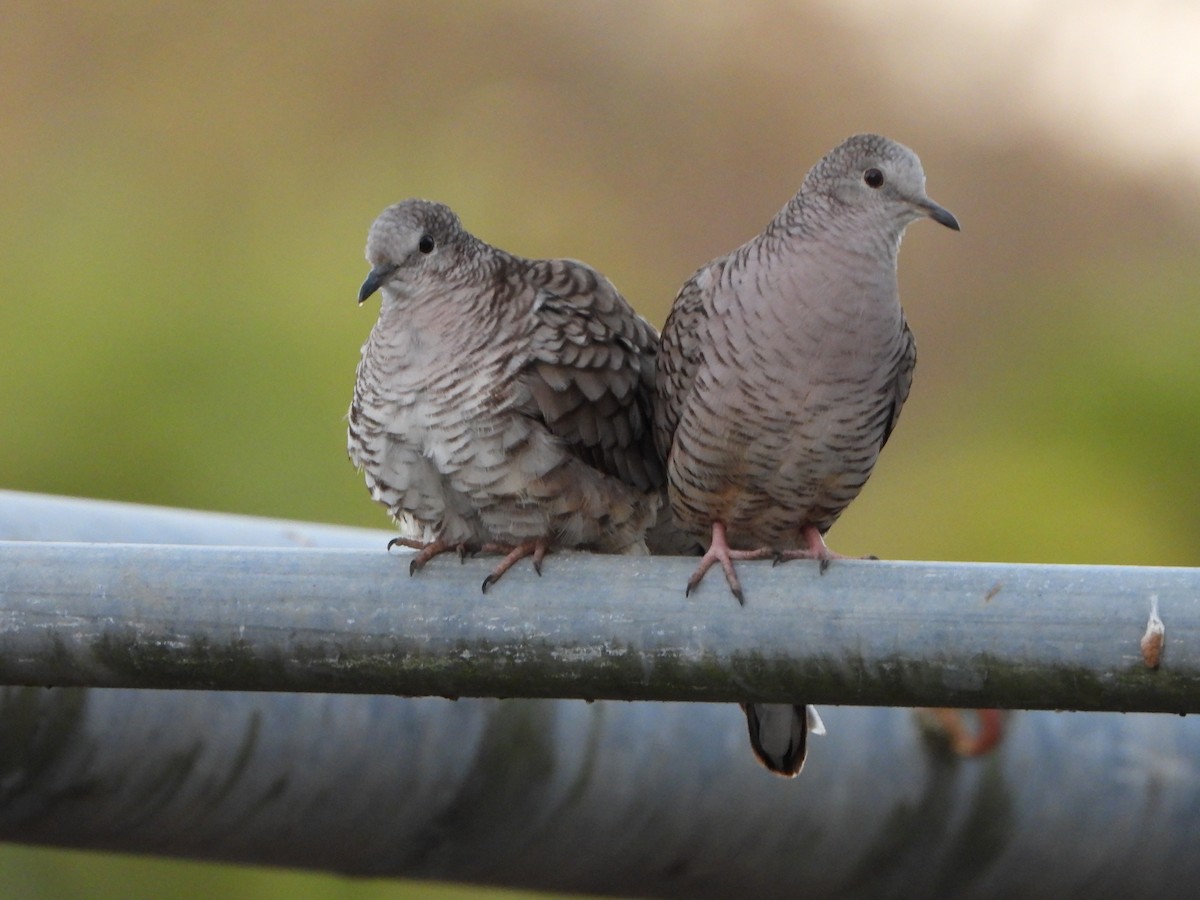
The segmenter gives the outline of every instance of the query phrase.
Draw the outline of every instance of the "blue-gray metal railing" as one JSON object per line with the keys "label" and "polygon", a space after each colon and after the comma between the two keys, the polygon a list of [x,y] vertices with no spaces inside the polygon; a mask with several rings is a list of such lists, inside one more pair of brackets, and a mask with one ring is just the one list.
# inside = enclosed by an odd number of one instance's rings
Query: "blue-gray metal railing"
{"label": "blue-gray metal railing", "polygon": [[[682,590],[694,560],[557,553],[545,563],[545,578],[519,566],[484,595],[479,585],[495,561],[442,557],[411,578],[402,554],[373,550],[0,542],[0,684],[380,693],[414,696],[468,696],[728,702],[750,699],[836,704],[1034,708],[1188,713],[1200,711],[1200,570],[1139,568],[845,561],[819,575],[816,564],[742,566],[748,606],[734,603],[718,577],[687,599]],[[1139,646],[1154,602],[1166,626],[1161,666],[1150,669]]]}
{"label": "blue-gray metal railing", "polygon": [[[438,559],[415,578],[382,548],[388,533],[0,493],[0,537],[24,541],[0,546],[0,681],[10,684],[126,685],[126,689],[0,688],[0,839],[390,875],[641,896],[1095,896],[1095,890],[1185,897],[1200,873],[1200,725],[1178,717],[1016,713],[995,753],[968,761],[945,752],[907,709],[824,709],[829,736],[812,743],[808,768],[794,783],[770,776],[752,763],[740,714],[733,704],[403,699],[370,692],[621,698],[806,699],[823,702],[1032,706],[1187,711],[1195,709],[1197,581],[1191,570],[866,563],[835,565],[824,577],[805,564],[742,567],[749,605],[741,610],[715,581],[687,600],[679,589],[693,561],[552,556],[541,579],[518,566],[485,596],[478,589],[489,562]],[[1155,600],[1166,630],[1159,669],[1147,668],[1138,643]],[[237,544],[232,547],[53,545],[55,539]],[[245,689],[368,692],[364,694],[247,693]],[[132,685],[241,690],[131,690]]]}

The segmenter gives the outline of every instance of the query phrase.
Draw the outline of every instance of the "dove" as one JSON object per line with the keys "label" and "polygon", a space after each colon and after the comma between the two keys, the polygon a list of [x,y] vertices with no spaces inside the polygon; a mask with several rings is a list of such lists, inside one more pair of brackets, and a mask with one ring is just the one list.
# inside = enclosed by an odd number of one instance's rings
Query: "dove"
{"label": "dove", "polygon": [[388,544],[415,548],[410,575],[443,551],[504,553],[503,558],[482,584],[485,592],[515,563],[529,556],[539,576],[544,555],[555,548],[576,548],[608,553],[645,553],[645,531],[653,524],[664,494],[665,475],[654,445],[652,427],[657,333],[603,275],[583,263],[567,259],[531,260],[507,253],[471,235],[446,205],[412,198],[386,208],[370,227],[365,255],[371,268],[357,295],[360,305],[375,293],[382,295],[379,317],[362,349],[348,421],[348,457],[363,472],[371,496],[387,508],[404,535]]}
{"label": "dove", "polygon": [[[712,565],[721,565],[733,596],[744,605],[745,597],[734,566],[735,559],[818,559],[822,573],[830,560],[842,558],[827,547],[823,537],[865,484],[908,396],[916,359],[915,343],[898,299],[897,260],[902,234],[909,224],[923,217],[959,231],[956,217],[926,196],[922,165],[913,151],[881,135],[859,133],[829,152],[808,172],[798,192],[758,236],[698,269],[679,291],[663,330],[657,364],[654,438],[667,470],[669,512],[677,528],[708,549],[685,587],[691,595]],[[804,761],[805,735],[820,724],[807,704],[745,705],[752,746],[767,767],[786,775],[797,774]]]}

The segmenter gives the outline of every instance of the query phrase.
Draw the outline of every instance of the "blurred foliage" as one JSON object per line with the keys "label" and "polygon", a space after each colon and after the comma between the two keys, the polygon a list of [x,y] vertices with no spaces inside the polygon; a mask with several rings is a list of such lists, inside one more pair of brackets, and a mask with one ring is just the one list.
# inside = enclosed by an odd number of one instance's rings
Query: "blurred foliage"
{"label": "blurred foliage", "polygon": [[517,900],[531,895],[507,890],[448,885],[359,880],[271,869],[213,865],[128,856],[0,846],[0,882],[5,900],[31,900],[35,898],[71,898],[75,900],[110,900],[114,898],[171,898],[178,900],[306,900]]}
{"label": "blurred foliage", "polygon": [[[978,96],[974,117],[947,119],[934,91],[914,91],[829,4],[624,3],[294,4],[6,4],[0,51],[1,244],[0,485],[10,488],[369,525],[387,524],[344,457],[344,422],[359,346],[373,320],[373,305],[355,309],[366,227],[383,206],[409,195],[448,201],[478,236],[522,255],[582,257],[606,272],[646,316],[661,325],[676,288],[696,266],[754,234],[794,192],[809,165],[847,134],[868,128],[891,134],[922,153],[932,195],[960,216],[961,236],[918,223],[906,241],[900,281],[921,352],[913,398],[872,482],[832,535],[836,549],[887,557],[1195,565],[1200,538],[1200,490],[1194,466],[1200,439],[1200,266],[1195,179],[1121,169],[1025,123],[1002,140],[994,119],[1014,109],[1013,96]],[[346,881],[317,876],[6,847],[0,853],[0,894],[6,897],[119,896],[342,897],[483,896],[486,892]]]}

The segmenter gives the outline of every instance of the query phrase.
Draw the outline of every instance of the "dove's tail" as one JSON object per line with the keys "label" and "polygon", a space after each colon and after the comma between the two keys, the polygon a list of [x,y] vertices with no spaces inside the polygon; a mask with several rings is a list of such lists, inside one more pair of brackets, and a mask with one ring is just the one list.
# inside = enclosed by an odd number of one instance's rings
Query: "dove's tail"
{"label": "dove's tail", "polygon": [[785,777],[795,777],[803,768],[807,747],[807,737],[810,732],[822,736],[826,731],[815,706],[807,705],[768,704],[743,704],[742,708],[746,715],[751,745],[756,757],[768,770]]}

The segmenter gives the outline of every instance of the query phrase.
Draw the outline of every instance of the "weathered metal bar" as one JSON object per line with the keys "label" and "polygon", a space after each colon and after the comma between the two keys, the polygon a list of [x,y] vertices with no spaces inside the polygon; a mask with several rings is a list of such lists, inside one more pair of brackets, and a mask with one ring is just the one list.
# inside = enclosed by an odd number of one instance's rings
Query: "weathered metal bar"
{"label": "weathered metal bar", "polygon": [[[804,699],[827,704],[1033,708],[1187,713],[1200,711],[1200,570],[1104,567],[840,561],[821,576],[815,564],[742,565],[747,607],[731,601],[718,578],[687,599],[680,588],[694,563],[687,559],[556,554],[547,561],[543,578],[519,566],[484,595],[479,587],[492,562],[439,559],[412,578],[402,556],[382,551],[0,542],[0,684],[172,688],[584,699],[731,701]],[[1157,670],[1144,665],[1139,645],[1154,599],[1166,626],[1166,648]]]}
{"label": "weathered metal bar", "polygon": [[0,696],[0,840],[318,869],[371,876],[402,876],[619,896],[699,898],[758,897],[1191,897],[1200,872],[1200,719],[1149,715],[1013,713],[999,749],[983,759],[954,758],[923,734],[912,711],[872,708],[826,708],[827,737],[814,741],[803,775],[790,783],[767,773],[752,761],[737,707],[711,704],[406,699],[367,696],[6,688]]}
{"label": "weathered metal bar", "polygon": [[[805,773],[790,783],[766,774],[749,757],[741,714],[731,704],[410,699],[363,695],[0,687],[0,840],[591,893],[668,897],[1097,896],[1190,897],[1200,870],[1200,719],[1155,715],[1009,714],[1002,744],[986,758],[965,760],[946,753],[907,709],[824,708],[829,737],[814,741]],[[1157,595],[1167,636],[1160,670],[1142,676],[1165,684],[1192,676],[1189,575],[1175,570],[1020,570],[1031,581],[988,585],[982,596],[948,595],[949,587],[913,588],[914,565],[899,567],[904,628],[941,653],[950,638],[963,637],[954,596],[967,617],[1029,658],[1045,643],[1073,666],[1113,653],[1134,668],[1151,595]],[[463,622],[473,621],[472,604],[540,622],[540,603],[558,606],[555,578],[572,581],[573,557],[550,557],[543,581],[516,569],[482,599],[476,573],[449,560],[409,581],[402,561],[379,551],[385,533],[0,492],[0,538],[363,547],[382,557],[369,640],[380,641],[404,590],[428,591],[433,578],[455,582]],[[755,614],[841,632],[889,620],[854,604],[837,615],[820,591],[846,589],[809,571],[818,590],[770,600],[764,588],[788,567],[747,569],[748,608],[739,611],[719,589],[682,601],[674,571],[650,578],[638,568],[603,588],[640,591],[626,618],[647,621],[675,602],[673,617],[705,619],[719,609],[711,635],[734,642]],[[168,610],[128,567],[109,586],[128,588],[152,642],[183,680],[196,675],[162,636]],[[184,609],[190,627],[211,617],[223,628],[258,604],[242,596],[222,601],[200,594],[200,610]],[[963,696],[983,697],[995,670],[970,667],[945,676]],[[1116,678],[1079,679],[1081,700],[1131,692]],[[904,691],[925,690],[920,663],[900,659],[890,669]],[[33,633],[67,633],[44,596],[21,611],[43,617]],[[113,669],[66,640],[70,667],[112,675]],[[298,614],[328,590],[292,572]],[[1008,625],[977,618],[1009,593]],[[1091,595],[1070,576],[1124,578]],[[754,693],[774,686],[752,667],[736,673]],[[1072,617],[1091,603],[1094,620],[1072,638]],[[273,635],[281,646],[298,646],[311,637],[299,631]],[[800,672],[805,687],[825,684],[820,669]],[[847,664],[852,668],[879,654],[870,643]],[[336,671],[328,659],[300,675]],[[90,604],[102,582],[75,593]],[[833,567],[826,579],[869,567]],[[313,554],[352,562],[365,557]],[[872,640],[901,640],[901,630]],[[634,561],[659,567],[681,561]],[[592,614],[575,597],[574,612]]]}
{"label": "weathered metal bar", "polygon": [[66,497],[0,489],[0,541],[88,542],[259,547],[306,547],[360,549],[381,549],[394,534],[386,531],[263,517],[161,507],[115,501]]}

